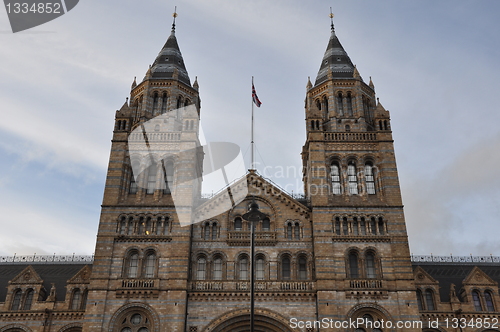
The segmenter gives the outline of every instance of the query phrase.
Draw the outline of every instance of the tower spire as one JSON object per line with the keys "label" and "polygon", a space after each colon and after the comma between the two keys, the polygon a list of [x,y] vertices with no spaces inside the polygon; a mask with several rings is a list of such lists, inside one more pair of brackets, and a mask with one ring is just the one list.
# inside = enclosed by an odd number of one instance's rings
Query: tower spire
{"label": "tower spire", "polygon": [[333,34],[335,30],[334,27],[334,20],[333,22],[334,15],[332,11],[332,7],[330,7],[330,12],[329,16],[331,20],[331,30]]}
{"label": "tower spire", "polygon": [[171,31],[173,35],[175,32],[175,24],[176,18],[178,15],[176,12],[176,5],[174,8],[174,12],[172,16],[173,16],[173,20],[172,27]]}

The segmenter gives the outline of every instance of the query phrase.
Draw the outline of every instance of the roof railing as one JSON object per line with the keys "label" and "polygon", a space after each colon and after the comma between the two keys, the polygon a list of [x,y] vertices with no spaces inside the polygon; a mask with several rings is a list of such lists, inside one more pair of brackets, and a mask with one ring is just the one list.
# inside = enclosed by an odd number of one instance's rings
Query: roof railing
{"label": "roof railing", "polygon": [[31,255],[19,255],[14,254],[14,256],[0,256],[0,264],[27,264],[25,263],[34,264],[38,264],[53,263],[62,264],[85,263],[92,263],[94,260],[94,255],[78,255],[74,254],[70,255],[39,255],[35,254]]}
{"label": "roof railing", "polygon": [[411,254],[411,261],[414,263],[500,263],[500,256],[495,256],[491,255],[487,256],[472,256],[474,255],[466,256],[452,256],[454,255],[446,256],[424,255],[415,255]]}

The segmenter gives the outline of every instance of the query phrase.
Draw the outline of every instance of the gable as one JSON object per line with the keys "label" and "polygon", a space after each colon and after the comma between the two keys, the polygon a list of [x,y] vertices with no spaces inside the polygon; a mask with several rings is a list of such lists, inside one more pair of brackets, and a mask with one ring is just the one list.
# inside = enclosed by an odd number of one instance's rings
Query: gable
{"label": "gable", "polygon": [[70,284],[85,284],[90,282],[90,278],[91,270],[90,265],[85,265],[81,270],[76,273],[73,277],[69,279],[67,283]]}
{"label": "gable", "polygon": [[416,286],[417,285],[437,285],[440,283],[435,279],[429,274],[429,273],[419,266],[417,266],[414,271],[414,277]]}
{"label": "gable", "polygon": [[9,282],[10,285],[16,285],[37,284],[41,284],[44,282],[43,281],[39,275],[31,265],[29,265],[16,276],[11,280]]}
{"label": "gable", "polygon": [[463,285],[474,285],[489,286],[493,286],[498,287],[498,283],[496,282],[477,266],[474,266],[474,267],[468,275],[463,281]]}

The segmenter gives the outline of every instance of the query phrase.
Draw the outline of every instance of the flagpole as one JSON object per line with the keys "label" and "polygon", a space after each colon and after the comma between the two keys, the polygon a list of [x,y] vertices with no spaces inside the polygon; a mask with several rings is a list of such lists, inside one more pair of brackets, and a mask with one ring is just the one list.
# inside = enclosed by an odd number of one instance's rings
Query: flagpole
{"label": "flagpole", "polygon": [[[255,170],[254,159],[254,105],[253,94],[251,102],[252,106],[251,123],[251,170]],[[252,89],[254,88],[253,75],[252,77]]]}

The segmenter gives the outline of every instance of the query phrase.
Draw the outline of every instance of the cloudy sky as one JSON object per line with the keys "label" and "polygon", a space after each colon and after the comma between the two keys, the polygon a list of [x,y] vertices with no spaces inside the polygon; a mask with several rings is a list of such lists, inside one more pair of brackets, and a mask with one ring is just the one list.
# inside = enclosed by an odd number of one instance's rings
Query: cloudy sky
{"label": "cloudy sky", "polygon": [[[209,141],[227,141],[239,144],[249,160],[250,112],[251,108],[250,87],[252,75],[263,106],[256,111],[256,139],[261,172],[267,166],[265,174],[290,192],[301,192],[300,171],[300,150],[305,140],[304,109],[305,88],[308,76],[315,80],[330,34],[329,7],[333,6],[337,35],[366,82],[372,77],[381,103],[391,112],[392,126],[411,249],[414,254],[457,255],[500,255],[500,175],[500,116],[498,87],[500,48],[500,2],[495,0],[343,1],[258,0],[236,1],[84,0],[71,11],[54,21],[26,31],[12,34],[5,10],[0,10],[0,202],[0,255],[54,254],[91,254],[94,248],[115,112],[125,101],[135,75],[140,81],[169,35],[173,8],[178,7],[177,36],[191,80],[197,75],[200,86],[203,126]],[[291,170],[284,177],[281,168]]]}

